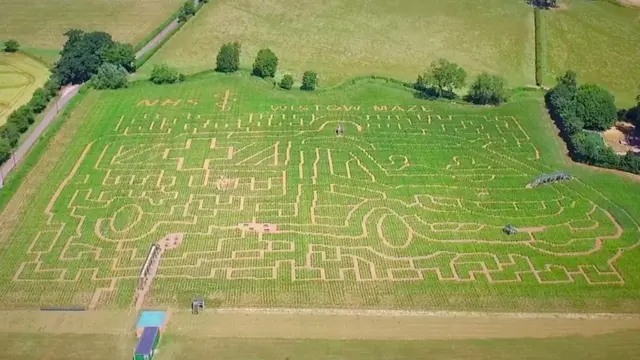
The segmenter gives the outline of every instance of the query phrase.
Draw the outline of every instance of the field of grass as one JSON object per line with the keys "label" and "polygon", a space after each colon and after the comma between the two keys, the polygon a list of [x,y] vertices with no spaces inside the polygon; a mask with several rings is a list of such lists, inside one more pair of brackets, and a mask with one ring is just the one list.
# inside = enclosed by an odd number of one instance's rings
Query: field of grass
{"label": "field of grass", "polygon": [[20,53],[9,54],[2,52],[0,55],[0,125],[4,123],[12,111],[29,101],[33,92],[44,84],[49,74],[48,70],[43,64]]}
{"label": "field of grass", "polygon": [[640,42],[640,9],[623,7],[603,1],[568,0],[562,2],[566,4],[566,9],[543,12],[547,48],[545,61],[547,66],[545,73],[545,82],[549,85],[555,84],[555,77],[570,68],[579,74],[581,82],[593,82],[603,85],[615,94],[620,106],[628,106],[634,103],[633,98],[637,95],[640,82],[640,69],[638,65]]}
{"label": "field of grass", "polygon": [[330,86],[360,75],[386,75],[409,81],[427,69],[431,61],[441,57],[457,62],[474,75],[482,71],[504,75],[511,85],[534,85],[534,49],[533,12],[524,1],[491,0],[483,3],[470,0],[447,2],[432,0],[410,0],[400,3],[381,0],[358,2],[343,0],[322,1],[272,0],[257,2],[246,0],[217,0],[208,5],[158,52],[141,71],[148,73],[154,64],[167,63],[189,73],[214,68],[218,49],[225,42],[238,41],[243,45],[241,66],[250,68],[258,50],[267,47],[273,50],[280,59],[278,77],[290,72],[298,80],[306,69],[319,72],[321,86]]}
{"label": "field of grass", "polygon": [[[182,245],[164,253],[146,305],[181,305],[197,293],[222,306],[321,306],[385,308],[438,308],[545,311],[582,310],[638,311],[639,268],[637,184],[611,175],[568,168],[579,179],[528,190],[525,185],[538,175],[564,169],[561,153],[543,116],[539,93],[518,92],[510,103],[497,109],[416,100],[407,89],[377,81],[365,81],[328,92],[311,93],[276,91],[259,79],[209,74],[179,85],[162,87],[144,83],[116,92],[91,92],[77,110],[84,119],[77,135],[45,162],[56,163],[55,172],[32,170],[43,179],[19,222],[3,225],[0,279],[0,304],[5,307],[79,303],[93,307],[130,307],[138,274],[150,245],[173,233],[185,234]],[[508,237],[501,230],[509,222],[521,231]],[[346,135],[338,138],[333,130],[343,122]],[[264,224],[273,224],[269,232],[262,231]]]}
{"label": "field of grass", "polygon": [[79,1],[59,0],[49,0],[45,1],[31,0],[18,1],[0,0],[0,39],[15,39],[25,46],[32,48],[53,49],[62,47],[67,38],[62,34],[73,27],[88,31],[99,30],[111,33],[115,40],[135,44],[142,39],[174,12],[182,4],[184,0],[120,0],[116,1],[100,0],[83,0]]}

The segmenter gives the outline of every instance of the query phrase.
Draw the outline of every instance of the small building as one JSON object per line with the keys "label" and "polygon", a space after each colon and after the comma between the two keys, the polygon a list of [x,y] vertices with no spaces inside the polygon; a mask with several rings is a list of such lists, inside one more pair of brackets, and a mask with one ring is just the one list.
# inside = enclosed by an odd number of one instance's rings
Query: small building
{"label": "small building", "polygon": [[193,299],[192,304],[192,313],[194,314],[198,314],[200,310],[203,310],[205,306],[204,298],[200,297],[197,297]]}
{"label": "small building", "polygon": [[145,327],[140,338],[134,353],[133,360],[152,360],[157,346],[159,341],[160,335],[160,327]]}

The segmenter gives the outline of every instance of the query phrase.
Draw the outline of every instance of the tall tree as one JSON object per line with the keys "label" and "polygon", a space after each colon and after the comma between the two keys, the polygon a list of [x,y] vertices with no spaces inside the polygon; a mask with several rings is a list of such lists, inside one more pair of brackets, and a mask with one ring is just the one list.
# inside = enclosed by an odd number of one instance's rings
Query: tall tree
{"label": "tall tree", "polygon": [[584,122],[585,128],[595,130],[605,130],[611,127],[615,122],[617,118],[617,110],[615,104],[615,97],[605,89],[595,84],[586,84],[579,87],[576,97],[576,116]]}
{"label": "tall tree", "polygon": [[95,32],[85,33],[80,30],[75,29],[67,32],[68,39],[62,51],[60,60],[56,63],[55,70],[62,84],[77,84],[82,83],[90,79],[97,71],[104,61],[104,54],[107,49],[115,44],[110,34],[103,32]]}
{"label": "tall tree", "polygon": [[506,82],[502,77],[495,75],[491,75],[487,73],[481,73],[472,84],[469,90],[467,97],[471,102],[478,104],[490,104],[497,105],[506,100],[505,90],[506,92],[505,86]]}
{"label": "tall tree", "polygon": [[430,72],[426,77],[434,86],[437,96],[455,97],[454,90],[464,87],[467,74],[465,70],[457,64],[444,59],[440,59],[430,64]]}
{"label": "tall tree", "polygon": [[253,67],[253,75],[258,76],[263,78],[270,77],[274,77],[276,72],[278,63],[278,59],[276,55],[269,49],[261,49],[258,53],[254,62]]}

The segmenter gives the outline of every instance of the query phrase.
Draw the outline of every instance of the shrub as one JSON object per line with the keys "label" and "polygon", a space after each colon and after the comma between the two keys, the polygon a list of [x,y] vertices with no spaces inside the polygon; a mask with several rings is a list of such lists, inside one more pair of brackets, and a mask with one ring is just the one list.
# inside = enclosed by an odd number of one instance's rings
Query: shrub
{"label": "shrub", "polygon": [[615,123],[617,116],[617,110],[615,104],[615,99],[613,95],[603,88],[597,85],[591,84],[587,84],[579,87],[576,97],[576,115],[584,124],[585,128],[596,130],[604,130],[609,128]]}
{"label": "shrub", "polygon": [[9,142],[6,138],[2,137],[0,137],[0,164],[2,164],[7,161],[10,157],[12,148]]}
{"label": "shrub", "polygon": [[47,101],[48,101],[55,97],[58,93],[61,87],[61,81],[59,77],[54,74],[52,74],[44,85],[44,89],[46,93]]}
{"label": "shrub", "polygon": [[[11,121],[13,119],[22,119],[19,121],[20,123],[24,120],[27,124],[27,127],[35,122],[35,115],[32,108],[27,104],[20,107],[10,114],[7,121]],[[21,130],[21,132],[27,131],[25,127],[25,130]],[[18,120],[13,120],[16,121]]]}
{"label": "shrub", "polygon": [[312,71],[305,71],[302,78],[302,84],[300,88],[301,90],[310,91],[314,91],[317,86],[318,81],[317,77],[317,73],[316,73]]}
{"label": "shrub", "polygon": [[258,53],[254,62],[252,74],[259,77],[263,78],[274,77],[276,72],[278,63],[278,59],[276,55],[269,49],[261,49]]}
{"label": "shrub", "polygon": [[20,47],[20,45],[18,41],[14,40],[9,40],[4,43],[4,51],[10,53],[14,53],[18,51]]}
{"label": "shrub", "polygon": [[280,88],[284,89],[289,90],[293,87],[294,81],[293,76],[289,74],[286,74],[281,80],[279,84]]}
{"label": "shrub", "polygon": [[191,0],[187,0],[183,5],[180,12],[178,19],[179,22],[184,22],[188,20],[191,16],[195,15],[196,11],[196,9],[193,1]]}
{"label": "shrub", "polygon": [[240,63],[240,59],[241,45],[237,42],[229,43],[222,45],[217,56],[216,63],[216,71],[227,73],[236,72],[239,68]]}
{"label": "shrub", "polygon": [[128,78],[128,72],[124,67],[110,63],[103,63],[101,66],[93,77],[91,81],[92,86],[97,89],[114,89],[125,88],[129,85]]}
{"label": "shrub", "polygon": [[476,104],[489,104],[498,105],[506,100],[505,89],[505,80],[499,76],[486,73],[481,73],[471,85],[467,98],[470,101]]}
{"label": "shrub", "polygon": [[12,122],[8,122],[1,126],[0,127],[0,137],[7,139],[11,147],[16,145],[20,137],[20,133],[16,125]]}
{"label": "shrub", "polygon": [[184,77],[175,70],[166,65],[154,65],[152,70],[150,79],[153,83],[158,84],[170,84],[180,82]]}
{"label": "shrub", "polygon": [[39,88],[34,91],[31,99],[28,104],[35,113],[41,113],[46,107],[48,103],[49,99],[46,92],[44,88]]}

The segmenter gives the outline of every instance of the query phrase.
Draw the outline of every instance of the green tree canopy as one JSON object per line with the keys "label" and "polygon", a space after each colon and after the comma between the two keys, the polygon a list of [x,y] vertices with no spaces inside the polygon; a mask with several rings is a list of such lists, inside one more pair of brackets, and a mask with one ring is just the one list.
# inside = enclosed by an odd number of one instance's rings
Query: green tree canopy
{"label": "green tree canopy", "polygon": [[125,88],[129,85],[128,78],[128,71],[122,66],[110,63],[103,63],[96,74],[92,77],[91,82],[92,86],[97,89],[114,89]]}
{"label": "green tree canopy", "polygon": [[505,86],[506,82],[502,77],[495,75],[491,75],[487,73],[481,73],[471,85],[467,98],[470,101],[477,104],[489,104],[498,105],[506,100],[506,91]]}
{"label": "green tree canopy", "polygon": [[576,96],[576,117],[583,121],[585,129],[598,130],[605,130],[611,127],[615,122],[617,118],[617,110],[615,104],[615,97],[605,89],[595,84],[586,84],[579,87]]}
{"label": "green tree canopy", "polygon": [[195,15],[196,11],[194,1],[190,0],[187,0],[183,5],[180,12],[178,19],[179,22],[184,22],[188,20],[191,16]]}
{"label": "green tree canopy", "polygon": [[435,92],[438,97],[455,97],[455,90],[464,87],[467,75],[465,70],[457,64],[444,59],[439,59],[439,60],[432,62],[430,66],[430,72],[424,76],[423,81],[425,80],[433,85]]}
{"label": "green tree canopy", "polygon": [[284,75],[279,84],[280,88],[284,89],[289,90],[292,88],[294,83],[294,79],[292,75],[288,74],[287,74],[285,75]]}
{"label": "green tree canopy", "polygon": [[258,53],[254,62],[252,71],[253,75],[258,76],[262,78],[270,77],[274,77],[276,72],[278,63],[278,59],[274,52],[269,49],[261,49]]}
{"label": "green tree canopy", "polygon": [[216,71],[227,73],[235,72],[239,69],[240,61],[241,45],[237,42],[232,43],[227,43],[222,46],[219,51],[217,56],[216,63]]}
{"label": "green tree canopy", "polygon": [[315,90],[316,87],[318,82],[317,73],[312,71],[305,71],[303,74],[302,81],[301,90],[310,91]]}
{"label": "green tree canopy", "polygon": [[133,46],[129,44],[115,42],[104,50],[103,57],[104,62],[110,63],[115,65],[120,66],[130,73],[132,73],[136,70],[135,65],[135,52]]}
{"label": "green tree canopy", "polygon": [[182,81],[184,76],[178,73],[175,69],[171,68],[166,65],[163,64],[159,65],[154,65],[151,74],[150,79],[153,83],[158,84],[170,84],[180,82]]}
{"label": "green tree canopy", "polygon": [[126,69],[133,71],[134,67],[134,57],[133,49],[130,45],[114,42],[111,36],[107,33],[98,31],[86,33],[83,30],[73,29],[64,34],[68,37],[61,53],[61,57],[57,63],[54,70],[61,84],[77,84],[85,82],[91,78],[98,70],[103,63],[110,62],[122,66]]}
{"label": "green tree canopy", "polygon": [[0,164],[4,163],[5,162],[10,158],[12,147],[8,139],[5,138],[0,136]]}
{"label": "green tree canopy", "polygon": [[20,47],[20,45],[18,41],[16,40],[10,39],[12,40],[7,40],[4,44],[4,51],[9,53],[13,53],[18,51]]}

